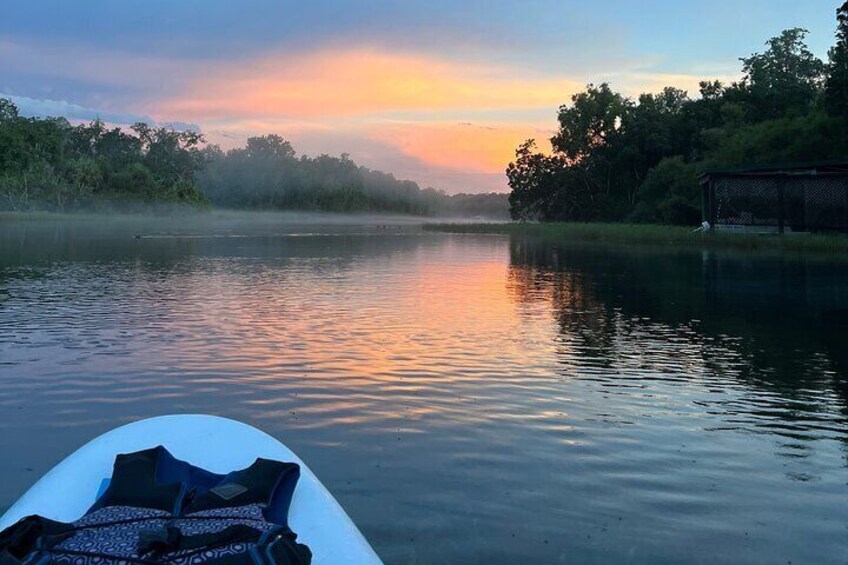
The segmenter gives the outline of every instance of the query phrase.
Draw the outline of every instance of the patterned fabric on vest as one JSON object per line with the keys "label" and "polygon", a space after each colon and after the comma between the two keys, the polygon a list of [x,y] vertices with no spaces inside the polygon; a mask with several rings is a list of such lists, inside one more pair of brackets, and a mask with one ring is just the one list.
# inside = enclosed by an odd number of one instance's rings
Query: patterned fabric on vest
{"label": "patterned fabric on vest", "polygon": [[[140,563],[179,565],[232,565],[243,564],[266,565],[294,565],[309,564],[312,554],[306,546],[295,542],[295,534],[285,527],[268,522],[263,515],[263,506],[258,503],[243,506],[215,509],[175,516],[160,510],[122,506],[112,506],[93,511],[76,522],[67,525],[60,535],[51,535],[47,532],[23,562],[69,565],[134,565]],[[154,543],[145,545],[144,539],[153,539]]]}
{"label": "patterned fabric on vest", "polygon": [[109,486],[84,516],[73,523],[63,523],[36,516],[27,517],[0,533],[0,565],[126,565],[145,564],[168,565],[305,565],[311,563],[311,552],[307,546],[296,542],[297,535],[287,527],[288,508],[300,472],[299,465],[259,458],[247,468],[224,475],[217,475],[175,458],[162,445],[154,448],[117,456]]}
{"label": "patterned fabric on vest", "polygon": [[85,557],[79,553],[93,553],[119,557],[139,557],[136,553],[139,529],[164,527],[170,517],[169,513],[159,510],[121,506],[114,506],[99,510],[85,516],[71,525],[77,529],[71,537],[57,544],[50,552],[54,563],[71,563],[80,565],[104,562],[102,557]]}

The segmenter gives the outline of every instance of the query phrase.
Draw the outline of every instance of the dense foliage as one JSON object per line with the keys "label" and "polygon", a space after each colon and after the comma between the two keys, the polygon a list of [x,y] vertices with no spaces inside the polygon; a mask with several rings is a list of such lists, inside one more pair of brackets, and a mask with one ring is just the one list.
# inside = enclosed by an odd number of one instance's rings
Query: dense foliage
{"label": "dense foliage", "polygon": [[298,157],[291,144],[277,134],[250,138],[244,148],[233,149],[225,153],[213,145],[204,151],[209,164],[199,175],[199,184],[212,203],[219,206],[233,208],[306,210],[341,212],[388,212],[421,215],[470,215],[475,207],[481,210],[473,213],[493,217],[506,214],[506,194],[450,195],[431,188],[421,190],[415,182],[397,179],[391,174],[359,166],[345,154],[338,157],[326,155]]}
{"label": "dense foliage", "polygon": [[837,16],[838,26],[836,36],[838,40],[829,53],[830,65],[829,74],[827,79],[825,95],[829,111],[833,114],[848,117],[848,1],[846,1],[838,11]]}
{"label": "dense foliage", "polygon": [[140,204],[172,203],[195,206],[213,205],[231,208],[306,210],[342,212],[385,212],[424,215],[507,217],[507,194],[449,194],[430,188],[421,190],[415,182],[396,179],[393,175],[356,165],[348,156],[297,156],[291,144],[276,134],[250,138],[245,147],[224,152],[214,145],[205,146],[203,136],[191,131],[179,131],[137,123],[128,130],[107,127],[100,120],[74,127],[64,118],[23,118],[10,100],[0,99],[0,210],[46,209],[60,211],[78,208],[134,209]]}
{"label": "dense foliage", "polygon": [[195,175],[205,160],[199,148],[203,137],[191,131],[178,132],[164,128],[156,128],[140,123],[133,125],[128,132],[118,128],[108,128],[100,121],[73,127],[65,118],[23,118],[10,100],[0,99],[0,208],[23,210],[45,207],[61,211],[69,207],[107,202],[118,207],[129,202],[165,202],[197,204],[206,202],[195,181]]}
{"label": "dense foliage", "polygon": [[848,157],[848,1],[838,10],[837,44],[830,50],[828,64],[817,58],[804,44],[806,29],[789,29],[768,41],[766,51],[741,59],[743,79],[727,86],[717,81],[702,81],[698,98],[690,98],[686,92],[669,86],[657,94],[642,94],[635,101],[616,92],[607,84],[590,85],[558,110],[559,130],[551,140],[552,154],[540,153],[531,139],[516,149],[516,160],[508,165],[507,174],[512,191],[509,198],[512,218],[552,221],[631,221],[680,224],[698,223],[701,214],[698,174],[706,168],[827,160]]}

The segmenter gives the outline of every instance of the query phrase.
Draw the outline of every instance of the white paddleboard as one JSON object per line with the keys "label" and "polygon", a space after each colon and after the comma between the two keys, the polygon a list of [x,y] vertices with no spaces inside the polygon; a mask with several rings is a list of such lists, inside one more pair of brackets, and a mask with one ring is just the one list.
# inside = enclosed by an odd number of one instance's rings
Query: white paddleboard
{"label": "white paddleboard", "polygon": [[26,516],[35,514],[52,519],[67,522],[79,519],[95,501],[104,479],[111,477],[112,467],[117,454],[137,451],[162,445],[177,458],[220,475],[249,466],[257,457],[299,463],[301,474],[294,493],[289,515],[289,525],[298,535],[298,540],[311,548],[315,565],[346,564],[379,565],[381,561],[359,530],[336,501],[299,457],[280,442],[262,431],[237,421],[209,415],[170,415],[139,421],[117,428],[94,439],[63,460],[40,479],[0,518],[0,531]]}

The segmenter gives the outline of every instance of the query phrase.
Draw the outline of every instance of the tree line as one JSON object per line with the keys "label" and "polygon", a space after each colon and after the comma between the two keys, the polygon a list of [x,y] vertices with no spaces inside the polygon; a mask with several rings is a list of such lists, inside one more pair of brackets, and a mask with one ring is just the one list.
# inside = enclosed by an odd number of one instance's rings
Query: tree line
{"label": "tree line", "polygon": [[137,123],[127,129],[108,127],[100,120],[74,126],[65,118],[22,117],[12,100],[0,98],[0,210],[42,210],[65,211],[80,209],[132,211],[143,205],[167,203],[203,207],[350,212],[385,212],[420,215],[481,215],[508,217],[507,194],[449,194],[430,188],[422,189],[415,182],[396,179],[393,175],[357,165],[346,155],[297,156],[291,144],[278,135],[251,137],[244,147],[223,151],[216,145],[207,145],[202,134]]}
{"label": "tree line", "polygon": [[727,85],[715,80],[700,82],[699,96],[692,98],[683,90],[668,86],[658,93],[641,95],[635,100],[614,91],[609,84],[589,85],[558,110],[558,131],[551,140],[552,153],[538,152],[534,140],[528,140],[517,149],[516,158],[506,170],[510,188],[510,213],[514,219],[552,221],[625,221],[697,225],[701,219],[701,201],[698,174],[710,168],[848,159],[848,1],[837,10],[836,44],[830,49],[827,63],[814,55],[805,44],[806,29],[792,28],[767,41],[765,50],[741,59],[743,79]]}
{"label": "tree line", "polygon": [[214,205],[233,208],[306,210],[340,212],[386,212],[419,215],[469,215],[478,214],[507,217],[507,195],[498,193],[449,195],[431,188],[422,189],[413,181],[396,179],[392,174],[357,165],[346,153],[338,157],[324,154],[312,157],[306,155],[298,156],[290,143],[277,134],[248,138],[246,146],[224,152],[214,145],[204,149],[207,165],[199,174],[199,185]]}
{"label": "tree line", "polygon": [[127,131],[117,128],[109,128],[99,120],[74,127],[64,118],[27,118],[20,116],[17,108],[10,100],[0,98],[0,209],[21,210],[46,209],[63,211],[76,206],[100,202],[134,201],[203,204],[206,200],[196,183],[196,173],[203,167],[202,136],[192,131],[177,132],[170,129],[137,123]]}

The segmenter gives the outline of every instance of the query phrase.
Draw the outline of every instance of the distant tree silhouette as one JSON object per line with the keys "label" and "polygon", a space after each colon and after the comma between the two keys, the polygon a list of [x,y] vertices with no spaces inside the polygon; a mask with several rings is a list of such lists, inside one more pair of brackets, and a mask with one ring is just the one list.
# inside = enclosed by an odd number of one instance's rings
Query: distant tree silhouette
{"label": "distant tree silhouette", "polygon": [[367,211],[427,215],[506,217],[508,213],[507,194],[449,194],[433,189],[421,189],[416,183],[355,164],[346,153],[338,157],[326,155],[298,157],[290,142],[275,134],[248,138],[246,146],[225,152],[215,145],[206,146],[203,136],[193,131],[178,131],[137,122],[128,129],[109,128],[100,120],[72,127],[65,118],[22,118],[12,100],[0,98],[0,209],[24,210],[37,209],[63,210],[86,206],[133,209],[137,203],[175,203],[194,206],[214,205],[237,208],[282,209],[347,212]]}
{"label": "distant tree silhouette", "polygon": [[836,36],[837,42],[829,53],[830,67],[826,87],[826,100],[829,111],[834,114],[848,117],[848,0],[837,11],[838,26]]}

